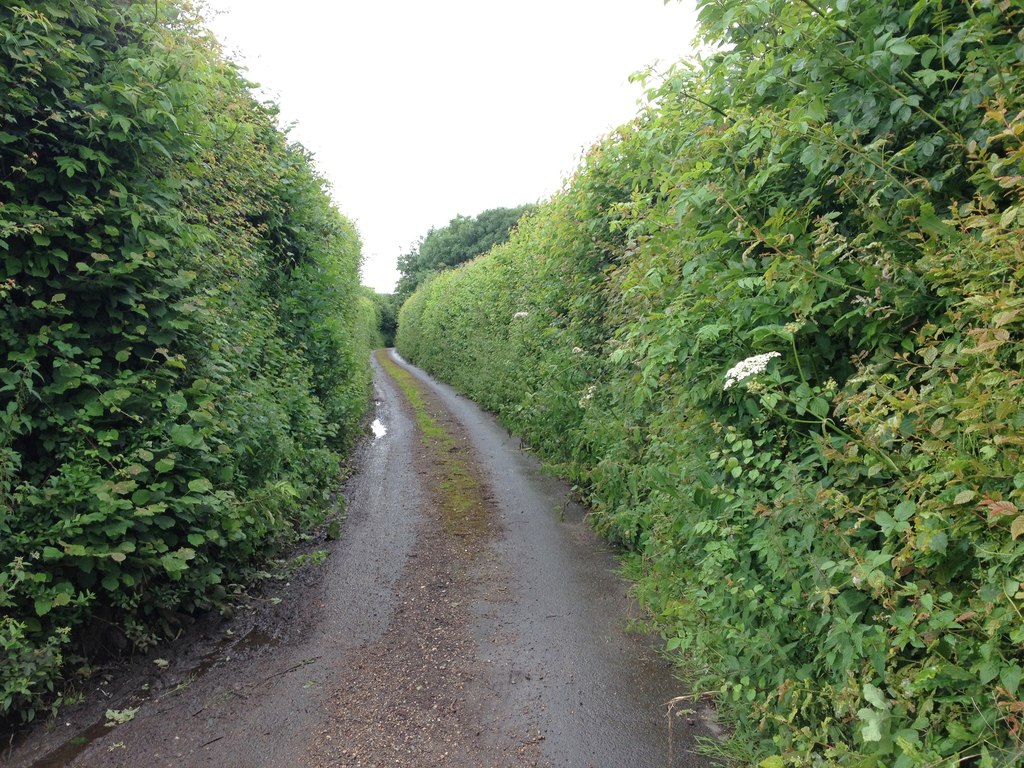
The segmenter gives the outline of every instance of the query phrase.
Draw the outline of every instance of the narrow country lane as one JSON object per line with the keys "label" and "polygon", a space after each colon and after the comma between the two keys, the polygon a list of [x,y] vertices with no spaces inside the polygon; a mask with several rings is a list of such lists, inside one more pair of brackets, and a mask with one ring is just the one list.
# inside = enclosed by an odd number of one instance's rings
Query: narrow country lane
{"label": "narrow country lane", "polygon": [[[374,363],[378,419],[385,431],[357,451],[355,472],[344,488],[348,510],[339,541],[317,541],[288,583],[261,596],[252,610],[229,622],[196,628],[174,650],[156,651],[87,691],[86,701],[2,756],[0,763],[16,768],[72,765],[93,768],[352,766],[701,766],[713,764],[693,750],[695,737],[715,737],[709,715],[693,703],[681,704],[670,728],[667,702],[685,692],[646,638],[626,630],[637,610],[629,601],[612,553],[584,523],[584,509],[570,501],[564,484],[552,478],[487,413],[393,354],[380,353]],[[126,722],[111,727],[109,709]]]}

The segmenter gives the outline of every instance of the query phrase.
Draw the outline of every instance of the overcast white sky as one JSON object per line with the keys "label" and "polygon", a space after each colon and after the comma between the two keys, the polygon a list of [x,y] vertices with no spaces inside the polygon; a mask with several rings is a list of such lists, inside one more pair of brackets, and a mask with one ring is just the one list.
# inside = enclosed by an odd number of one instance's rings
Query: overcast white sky
{"label": "overcast white sky", "polygon": [[355,221],[364,242],[363,283],[390,293],[397,278],[396,259],[432,227],[442,226],[458,214],[473,216],[489,208],[541,201],[557,191],[588,145],[635,115],[641,86],[628,83],[629,74],[659,60],[666,65],[689,52],[694,30],[693,0],[534,0],[494,3],[479,0],[206,0],[208,24],[234,59],[247,65],[250,77],[263,85],[262,94],[280,103],[283,121],[296,123],[292,135],[315,153],[318,167],[333,185],[333,194],[343,213]]}

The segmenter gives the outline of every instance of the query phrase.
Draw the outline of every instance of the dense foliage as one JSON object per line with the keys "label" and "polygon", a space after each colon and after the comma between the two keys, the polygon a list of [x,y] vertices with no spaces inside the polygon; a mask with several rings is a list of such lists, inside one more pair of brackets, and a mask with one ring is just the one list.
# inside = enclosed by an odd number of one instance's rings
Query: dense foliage
{"label": "dense foliage", "polygon": [[334,210],[306,152],[277,130],[274,108],[254,102],[247,84],[183,5],[122,0],[6,0],[0,7],[0,583],[0,717],[31,718],[67,667],[67,655],[148,643],[177,629],[182,614],[218,605],[267,553],[317,517],[337,476],[340,453],[356,431],[368,397],[368,348],[376,331],[372,301],[358,289],[359,241],[353,226]]}
{"label": "dense foliage", "polygon": [[597,146],[564,190],[521,225],[511,241],[465,267],[433,277],[408,300],[400,314],[398,349],[488,406],[572,477],[592,502],[598,528],[630,549],[640,594],[654,607],[668,644],[736,727],[727,749],[745,764],[882,766],[1021,765],[1024,661],[1024,379],[1024,79],[1024,11],[1017,2],[700,0],[702,37],[715,54],[677,68],[654,86],[642,115]]}
{"label": "dense foliage", "polygon": [[512,230],[523,215],[534,210],[535,206],[525,205],[514,208],[497,208],[487,210],[475,217],[457,216],[444,227],[431,229],[409,252],[399,257],[398,264],[400,275],[396,291],[397,296],[403,301],[428,277],[436,272],[454,267],[488,251],[496,245],[507,241]]}
{"label": "dense foliage", "polygon": [[378,335],[376,347],[394,347],[397,322],[398,311],[400,307],[399,298],[396,293],[386,294],[380,294],[370,291],[370,296],[377,311]]}

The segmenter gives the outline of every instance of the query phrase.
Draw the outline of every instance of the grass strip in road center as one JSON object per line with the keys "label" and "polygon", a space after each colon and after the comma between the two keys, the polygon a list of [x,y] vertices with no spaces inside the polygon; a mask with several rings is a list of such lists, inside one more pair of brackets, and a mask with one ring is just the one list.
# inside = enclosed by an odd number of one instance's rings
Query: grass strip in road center
{"label": "grass strip in road center", "polygon": [[456,428],[445,408],[434,400],[420,382],[407,371],[392,360],[385,349],[376,351],[376,359],[401,390],[414,414],[415,421],[432,467],[430,474],[433,486],[432,491],[441,512],[444,530],[448,535],[478,538],[490,529],[489,496],[485,485],[472,465],[470,450],[456,432]]}

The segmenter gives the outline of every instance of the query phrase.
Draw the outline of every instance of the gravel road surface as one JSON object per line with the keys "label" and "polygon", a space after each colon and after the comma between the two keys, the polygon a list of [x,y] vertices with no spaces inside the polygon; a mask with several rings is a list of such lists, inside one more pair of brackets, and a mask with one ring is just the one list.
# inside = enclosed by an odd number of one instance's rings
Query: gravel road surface
{"label": "gravel road surface", "polygon": [[[695,738],[716,738],[711,713],[690,702],[687,715],[668,715],[667,702],[686,692],[646,637],[626,630],[640,612],[628,597],[612,551],[585,525],[585,510],[570,500],[565,484],[543,473],[539,463],[477,406],[391,353],[385,364],[398,364],[410,374],[441,437],[425,435],[395,379],[375,360],[376,434],[355,453],[355,469],[344,489],[348,512],[337,542],[318,534],[287,581],[267,584],[234,619],[205,618],[175,643],[113,667],[98,669],[85,690],[85,700],[6,748],[0,762],[13,768],[88,767],[92,768],[362,766],[550,766],[610,768],[713,765],[694,750]],[[457,497],[473,510],[470,517],[452,518],[451,499]]]}

